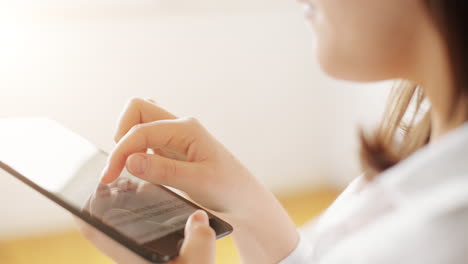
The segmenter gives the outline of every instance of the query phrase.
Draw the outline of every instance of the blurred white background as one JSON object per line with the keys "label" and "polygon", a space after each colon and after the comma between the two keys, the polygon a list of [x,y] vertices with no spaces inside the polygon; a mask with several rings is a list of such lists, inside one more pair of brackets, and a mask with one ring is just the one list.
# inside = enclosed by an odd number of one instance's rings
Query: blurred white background
{"label": "blurred white background", "polygon": [[[246,164],[257,177],[277,193],[323,186],[342,187],[359,174],[357,155],[357,125],[369,127],[377,121],[382,111],[390,83],[360,84],[330,80],[320,70],[315,59],[314,33],[303,17],[301,6],[292,0],[20,0],[11,1],[0,0],[0,116],[47,116],[57,120],[107,151],[112,148],[113,131],[119,114],[128,99],[135,96],[153,99],[177,115],[197,116],[212,133]],[[27,234],[52,231],[70,226],[70,218],[67,213],[6,174],[0,172],[0,200],[1,212],[0,239]]]}

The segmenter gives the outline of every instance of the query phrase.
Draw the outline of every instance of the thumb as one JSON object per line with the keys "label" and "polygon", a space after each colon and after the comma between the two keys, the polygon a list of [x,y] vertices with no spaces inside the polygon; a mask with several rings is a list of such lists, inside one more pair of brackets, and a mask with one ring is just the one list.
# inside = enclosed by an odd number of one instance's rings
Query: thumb
{"label": "thumb", "polygon": [[181,263],[202,264],[209,264],[215,262],[216,244],[216,236],[214,230],[209,225],[208,215],[203,210],[198,210],[193,214],[191,215],[187,222],[185,229],[185,237],[184,242],[181,248],[180,254],[177,260]]}
{"label": "thumb", "polygon": [[135,176],[142,179],[155,184],[159,184],[171,186],[182,190],[186,189],[185,186],[194,186],[195,182],[191,181],[197,181],[197,177],[190,177],[194,175],[201,175],[202,166],[199,163],[182,161],[171,159],[159,155],[140,153],[130,155],[126,162],[126,167],[129,172]]}

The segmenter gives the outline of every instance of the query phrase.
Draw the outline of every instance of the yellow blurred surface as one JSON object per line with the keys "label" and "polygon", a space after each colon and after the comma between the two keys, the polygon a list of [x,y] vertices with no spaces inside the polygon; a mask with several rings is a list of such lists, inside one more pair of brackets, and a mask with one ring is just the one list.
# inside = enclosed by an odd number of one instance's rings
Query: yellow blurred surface
{"label": "yellow blurred surface", "polygon": [[[57,263],[78,264],[103,264],[112,263],[112,261],[105,257],[90,244],[77,232],[73,230],[69,232],[39,237],[26,238],[18,240],[0,242],[0,264],[53,264]],[[322,212],[337,196],[339,192],[336,190],[323,190],[303,192],[278,197],[298,226],[302,225]],[[217,263],[229,264],[240,262],[231,237],[221,239],[217,243]]]}

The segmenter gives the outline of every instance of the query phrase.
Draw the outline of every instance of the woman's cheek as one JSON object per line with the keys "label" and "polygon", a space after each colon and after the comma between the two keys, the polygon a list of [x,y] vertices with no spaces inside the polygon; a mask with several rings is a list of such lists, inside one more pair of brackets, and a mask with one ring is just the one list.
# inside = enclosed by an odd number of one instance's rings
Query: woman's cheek
{"label": "woman's cheek", "polygon": [[360,81],[364,82],[381,80],[388,77],[384,70],[385,63],[387,60],[385,46],[391,44],[393,41],[382,41],[382,32],[374,31],[375,24],[371,25],[365,20],[359,20],[349,16],[347,21],[345,17],[333,19],[335,17],[325,17],[321,20],[317,20],[313,26],[316,32],[317,50],[317,59],[323,72],[332,77],[337,79],[353,81]]}
{"label": "woman's cheek", "polygon": [[417,35],[419,31],[418,21],[422,21],[422,11],[418,9],[418,5],[414,1],[400,0],[317,0],[319,11],[312,24],[317,40],[317,58],[321,68],[328,75],[338,79],[363,82],[384,80],[404,77],[407,66],[410,62],[417,44]]}
{"label": "woman's cheek", "polygon": [[317,48],[316,53],[318,62],[323,72],[332,77],[340,79],[346,79],[348,73],[344,47],[349,51],[352,47],[352,43],[348,43],[346,36],[347,32],[354,29],[348,26],[344,21],[347,18],[342,16],[340,8],[334,9],[332,2],[319,4],[317,10],[313,18],[309,18],[310,25],[315,33]]}

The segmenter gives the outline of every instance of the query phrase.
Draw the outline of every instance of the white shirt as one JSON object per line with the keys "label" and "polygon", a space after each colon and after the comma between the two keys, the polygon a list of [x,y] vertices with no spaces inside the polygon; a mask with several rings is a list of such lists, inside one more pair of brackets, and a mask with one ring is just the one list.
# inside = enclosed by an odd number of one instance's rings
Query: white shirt
{"label": "white shirt", "polygon": [[314,223],[310,223],[299,229],[300,239],[296,249],[279,264],[297,264],[310,263],[331,264],[340,263],[379,264],[412,263],[433,264],[437,263],[452,264],[468,263],[468,122],[419,150],[395,166],[379,175],[375,180],[365,186],[362,175],[352,182],[326,212]]}

